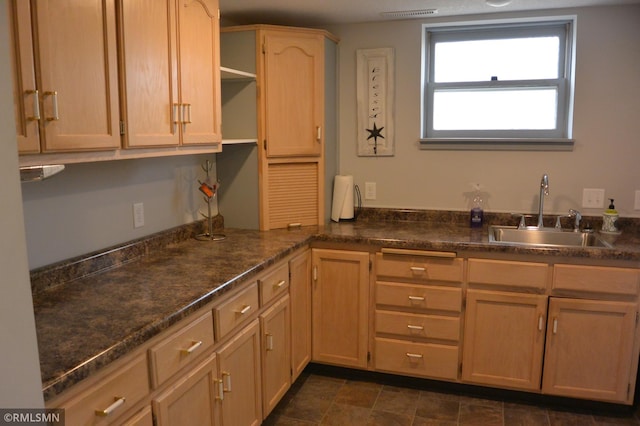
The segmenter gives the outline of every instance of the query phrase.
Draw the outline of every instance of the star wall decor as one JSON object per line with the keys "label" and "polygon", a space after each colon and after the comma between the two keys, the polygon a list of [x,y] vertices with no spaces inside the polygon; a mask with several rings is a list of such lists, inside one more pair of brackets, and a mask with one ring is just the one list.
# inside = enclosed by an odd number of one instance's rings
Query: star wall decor
{"label": "star wall decor", "polygon": [[394,50],[390,48],[379,48],[377,49],[360,49],[356,50],[357,60],[357,134],[357,155],[362,156],[393,156],[395,147],[394,138],[394,119],[393,115],[394,107]]}

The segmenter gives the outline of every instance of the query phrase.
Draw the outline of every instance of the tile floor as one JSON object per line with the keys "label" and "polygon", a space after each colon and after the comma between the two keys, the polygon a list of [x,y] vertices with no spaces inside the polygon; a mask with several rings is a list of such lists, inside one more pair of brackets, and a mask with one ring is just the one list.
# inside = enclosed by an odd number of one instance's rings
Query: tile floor
{"label": "tile floor", "polygon": [[419,381],[410,383],[409,387],[400,387],[397,380],[390,381],[376,376],[359,376],[348,378],[344,375],[329,373],[307,368],[263,424],[269,426],[338,425],[342,426],[373,425],[393,426],[416,425],[480,425],[484,426],[541,425],[553,426],[620,425],[640,425],[640,412],[630,409],[606,408],[594,413],[588,411],[588,406],[570,409],[516,402],[512,397],[487,399],[478,397],[476,388],[474,394],[461,390],[434,391]]}

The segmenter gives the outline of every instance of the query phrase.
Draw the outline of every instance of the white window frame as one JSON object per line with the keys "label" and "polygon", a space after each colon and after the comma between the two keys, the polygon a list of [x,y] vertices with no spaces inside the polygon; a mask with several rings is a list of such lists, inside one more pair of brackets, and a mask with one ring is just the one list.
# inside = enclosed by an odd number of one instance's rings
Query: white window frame
{"label": "white window frame", "polygon": [[[572,150],[574,142],[572,135],[574,87],[576,16],[536,18],[514,20],[497,20],[478,22],[464,22],[452,24],[423,24],[422,96],[421,100],[422,116],[420,145],[422,149],[483,149]],[[434,71],[434,63],[431,56],[436,41],[447,41],[485,39],[489,35],[493,38],[508,38],[530,35],[561,35],[561,41],[558,79],[497,81],[438,83],[431,81]],[[555,129],[545,130],[434,130],[432,105],[435,91],[439,89],[466,89],[525,88],[529,87],[543,88],[548,87],[555,88],[558,93],[557,120]]]}

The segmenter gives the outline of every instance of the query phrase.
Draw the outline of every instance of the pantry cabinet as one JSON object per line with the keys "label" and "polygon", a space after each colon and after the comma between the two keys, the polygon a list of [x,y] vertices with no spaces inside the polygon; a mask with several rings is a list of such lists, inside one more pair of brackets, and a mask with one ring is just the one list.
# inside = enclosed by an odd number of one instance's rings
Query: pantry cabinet
{"label": "pantry cabinet", "polygon": [[312,335],[313,361],[349,367],[366,368],[368,364],[369,312],[369,253],[365,252],[313,248],[312,253],[313,283],[312,300],[312,315],[313,328]]}
{"label": "pantry cabinet", "polygon": [[[219,156],[224,166],[218,171],[221,182],[249,182],[257,191],[245,192],[246,185],[221,189],[219,202],[221,211],[234,211],[230,226],[249,226],[263,230],[283,228],[293,225],[315,225],[323,223],[329,216],[325,201],[336,169],[336,112],[325,100],[333,101],[336,82],[336,39],[324,31],[310,29],[265,25],[223,27],[221,35],[221,60],[223,66],[256,74],[256,85],[234,78],[223,84],[224,139],[232,143],[231,137],[241,141],[254,138],[253,123],[257,124],[257,144],[244,144]],[[243,202],[258,208],[245,209]]]}
{"label": "pantry cabinet", "polygon": [[150,147],[221,143],[220,75],[219,64],[219,9],[217,0],[147,0],[133,2],[121,1],[121,33],[122,45],[121,56],[122,84],[125,95],[122,102],[124,135],[126,147]]}
{"label": "pantry cabinet", "polygon": [[88,2],[77,0],[58,1],[44,0],[33,1],[9,0],[14,73],[14,99],[19,150],[20,154],[118,149],[120,145],[118,71],[115,0]]}

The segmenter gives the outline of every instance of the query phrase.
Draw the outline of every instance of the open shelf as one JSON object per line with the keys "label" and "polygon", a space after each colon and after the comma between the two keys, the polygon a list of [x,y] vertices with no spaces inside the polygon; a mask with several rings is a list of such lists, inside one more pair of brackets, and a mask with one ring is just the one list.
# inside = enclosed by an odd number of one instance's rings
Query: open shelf
{"label": "open shelf", "polygon": [[226,67],[220,67],[221,75],[221,80],[256,80],[256,74],[251,73]]}

